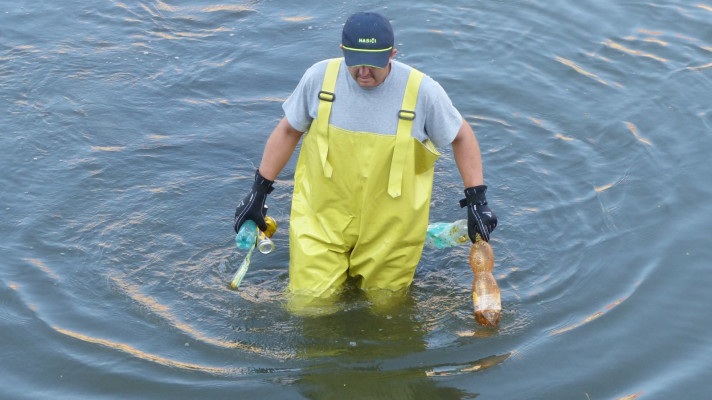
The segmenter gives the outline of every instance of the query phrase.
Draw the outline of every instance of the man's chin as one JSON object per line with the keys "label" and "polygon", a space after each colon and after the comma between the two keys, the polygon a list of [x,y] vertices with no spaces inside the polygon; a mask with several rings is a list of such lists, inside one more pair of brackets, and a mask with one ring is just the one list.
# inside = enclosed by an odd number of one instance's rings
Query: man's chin
{"label": "man's chin", "polygon": [[364,79],[360,79],[360,78],[356,80],[358,84],[362,87],[372,87],[376,86],[376,83],[374,79],[370,78]]}

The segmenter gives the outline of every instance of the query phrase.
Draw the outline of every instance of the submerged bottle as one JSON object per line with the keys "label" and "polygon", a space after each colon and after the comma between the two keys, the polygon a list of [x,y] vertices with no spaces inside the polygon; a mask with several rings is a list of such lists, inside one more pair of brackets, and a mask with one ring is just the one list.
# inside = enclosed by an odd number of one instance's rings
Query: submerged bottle
{"label": "submerged bottle", "polygon": [[463,219],[451,223],[439,222],[428,225],[425,242],[425,247],[430,248],[445,248],[458,246],[470,241],[468,234],[468,225],[467,220]]}
{"label": "submerged bottle", "polygon": [[277,228],[277,222],[272,218],[268,216],[264,218],[267,225],[267,230],[263,232],[259,230],[254,221],[250,220],[245,221],[240,228],[236,236],[236,244],[238,249],[247,251],[255,245],[259,251],[264,254],[271,252],[274,248],[274,244],[270,238],[273,235]]}
{"label": "submerged bottle", "polygon": [[500,292],[496,281],[493,275],[494,259],[493,251],[489,243],[481,239],[478,234],[475,241],[472,245],[469,259],[471,267],[474,273],[472,289],[476,321],[482,325],[495,327],[499,325],[501,310],[501,303]]}

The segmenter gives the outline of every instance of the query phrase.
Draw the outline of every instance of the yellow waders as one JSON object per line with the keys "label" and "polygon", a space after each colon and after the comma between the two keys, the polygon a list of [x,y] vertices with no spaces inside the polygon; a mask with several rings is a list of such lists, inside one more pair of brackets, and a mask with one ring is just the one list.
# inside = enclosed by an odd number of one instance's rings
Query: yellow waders
{"label": "yellow waders", "polygon": [[304,138],[295,173],[295,183],[290,224],[290,293],[300,297],[325,298],[337,293],[349,275],[354,278],[361,289],[387,289],[393,291],[405,288],[411,283],[422,251],[428,220],[434,165],[439,154],[430,141],[423,143],[410,136],[418,90],[423,74],[413,68],[408,80],[396,135],[348,131],[328,124],[341,58],[329,61],[323,84],[317,118]]}

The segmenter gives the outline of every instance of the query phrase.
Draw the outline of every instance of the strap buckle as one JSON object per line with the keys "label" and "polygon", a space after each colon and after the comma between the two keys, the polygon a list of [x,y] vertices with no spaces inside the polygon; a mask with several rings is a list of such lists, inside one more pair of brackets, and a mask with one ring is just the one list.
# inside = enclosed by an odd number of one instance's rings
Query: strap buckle
{"label": "strap buckle", "polygon": [[322,90],[322,91],[319,92],[318,97],[321,100],[329,102],[333,102],[335,99],[335,95],[334,93]]}
{"label": "strap buckle", "polygon": [[417,114],[413,111],[401,109],[400,111],[399,109],[398,115],[399,119],[407,120],[411,121],[415,119],[416,115]]}

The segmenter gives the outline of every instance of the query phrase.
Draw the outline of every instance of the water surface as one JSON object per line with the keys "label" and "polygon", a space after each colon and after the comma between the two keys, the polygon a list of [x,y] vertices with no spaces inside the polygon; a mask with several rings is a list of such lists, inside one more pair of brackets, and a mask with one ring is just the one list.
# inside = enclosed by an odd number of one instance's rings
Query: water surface
{"label": "water surface", "polygon": [[[712,355],[709,264],[712,217],[709,150],[712,146],[712,3],[677,1],[648,2],[614,1],[454,1],[446,5],[420,1],[336,3],[324,1],[216,3],[204,0],[127,2],[0,2],[0,84],[1,208],[0,329],[2,333],[0,399],[238,398],[629,399],[704,398],[712,389],[709,378]],[[477,326],[472,310],[467,248],[425,251],[409,295],[389,310],[374,310],[357,290],[346,293],[340,312],[324,318],[303,318],[289,314],[282,305],[288,277],[288,224],[295,157],[284,170],[268,203],[279,225],[274,254],[256,255],[239,293],[226,285],[244,255],[235,249],[231,224],[234,207],[248,189],[268,135],[282,115],[281,106],[308,65],[339,54],[340,28],[348,15],[359,10],[376,10],[390,17],[395,29],[399,60],[419,68],[440,82],[475,130],[482,149],[489,201],[501,221],[492,239],[504,310],[498,330]],[[430,221],[452,221],[466,216],[457,204],[463,188],[450,151],[445,148],[437,167]]]}

